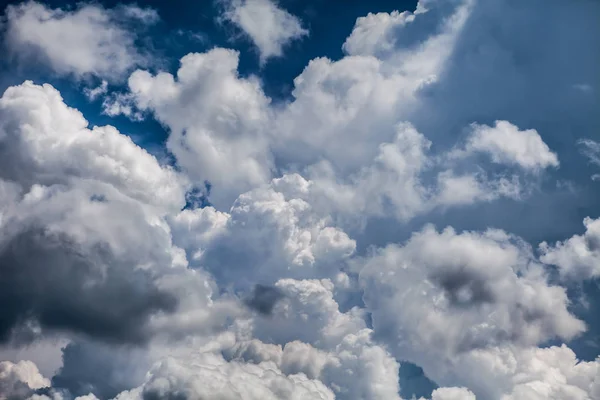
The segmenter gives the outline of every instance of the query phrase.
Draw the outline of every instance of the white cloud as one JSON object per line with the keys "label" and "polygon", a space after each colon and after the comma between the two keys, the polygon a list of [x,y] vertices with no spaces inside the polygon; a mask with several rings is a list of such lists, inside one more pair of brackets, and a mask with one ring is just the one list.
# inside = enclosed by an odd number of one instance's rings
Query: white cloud
{"label": "white cloud", "polygon": [[346,53],[354,55],[362,54],[363,55],[388,54],[394,50],[397,31],[406,25],[411,23],[415,20],[416,15],[408,11],[400,12],[394,11],[390,13],[383,12],[377,13],[369,13],[367,16],[358,18],[350,35],[343,44],[343,48]]}
{"label": "white cloud", "polygon": [[36,365],[30,361],[20,361],[17,363],[12,363],[8,361],[2,361],[0,364],[0,399],[24,398],[34,391],[32,390],[50,386],[50,381],[40,374]]}
{"label": "white cloud", "polygon": [[584,235],[574,235],[570,238],[564,241],[559,241],[553,245],[546,242],[540,243],[540,250],[542,254],[540,258],[543,262],[557,266],[560,273],[565,279],[573,279],[578,281],[588,279],[592,279],[600,276],[600,219],[593,219],[588,217],[583,220],[586,229]]}
{"label": "white cloud", "polygon": [[[160,165],[156,159],[112,127],[96,127],[91,130],[80,112],[67,106],[56,89],[49,85],[39,86],[26,82],[22,85],[9,88],[0,99],[0,142],[3,154],[0,176],[0,224],[3,233],[0,244],[3,271],[2,294],[5,302],[21,306],[2,310],[0,340],[4,343],[17,334],[25,342],[56,331],[78,333],[105,340],[141,341],[160,332],[167,336],[178,329],[182,332],[202,326],[209,330],[223,322],[218,318],[212,321],[210,304],[214,304],[224,319],[234,311],[211,300],[210,279],[200,271],[186,269],[187,261],[184,251],[173,245],[165,215],[177,213],[185,204],[185,181],[169,167]],[[66,321],[56,317],[53,310],[62,304],[71,317]],[[96,323],[87,323],[92,318],[103,320],[101,330]],[[70,296],[79,297],[75,303]]]}
{"label": "white cloud", "polygon": [[27,188],[36,183],[49,185],[67,182],[69,177],[98,180],[111,184],[124,193],[145,203],[172,210],[182,208],[184,204],[185,181],[170,168],[160,166],[155,158],[133,143],[131,139],[110,126],[88,128],[88,123],[80,112],[64,104],[60,93],[50,85],[39,86],[27,81],[21,85],[8,88],[0,100],[0,139],[2,156],[3,178],[19,182]]}
{"label": "white cloud", "polygon": [[475,400],[476,398],[472,392],[465,388],[440,388],[435,390],[432,394],[432,400]]}
{"label": "white cloud", "polygon": [[557,337],[569,340],[585,330],[585,324],[570,314],[567,308],[569,302],[564,288],[548,284],[543,269],[534,259],[530,249],[523,242],[500,231],[491,230],[482,234],[471,232],[457,233],[450,227],[439,233],[432,227],[426,227],[422,232],[414,234],[404,246],[391,245],[366,260],[364,267],[359,267],[361,284],[364,289],[364,299],[368,310],[372,313],[374,330],[390,346],[396,358],[409,360],[423,367],[427,375],[441,385],[456,384],[468,387],[479,396],[494,398],[511,386],[503,381],[503,375],[512,373],[499,371],[493,364],[503,362],[521,347],[527,348]]}
{"label": "white cloud", "polygon": [[275,364],[271,362],[265,362],[257,364],[242,363],[235,361],[227,362],[219,355],[208,353],[195,354],[193,353],[181,360],[171,358],[161,362],[150,372],[148,380],[142,387],[117,395],[116,400],[139,400],[150,397],[155,398],[216,398],[227,400],[239,399],[242,392],[245,399],[254,400],[302,400],[306,399],[331,400],[335,399],[334,394],[320,382],[306,378],[303,374],[286,376],[280,372]]}
{"label": "white cloud", "polygon": [[150,59],[139,50],[136,44],[137,35],[133,29],[129,29],[127,25],[137,21],[143,24],[153,24],[158,18],[156,11],[131,5],[118,7],[114,9],[106,9],[99,5],[84,4],[73,10],[52,9],[33,0],[16,5],[9,5],[6,10],[6,43],[11,54],[24,62],[33,61],[46,63],[59,74],[72,74],[77,77],[92,75],[111,80],[118,80],[136,66],[147,66]]}
{"label": "white cloud", "polygon": [[[454,171],[454,165],[441,166],[436,159],[445,156],[427,152],[432,143],[411,124],[403,121],[416,109],[421,91],[436,80],[431,76],[440,73],[471,7],[469,3],[444,10],[438,32],[429,35],[421,31],[415,41],[423,40],[423,45],[410,50],[402,57],[377,58],[371,55],[351,55],[337,61],[320,58],[313,60],[295,80],[292,101],[274,105],[263,91],[257,77],[239,78],[237,70],[239,55],[234,51],[217,48],[203,54],[190,54],[183,58],[176,76],[165,72],[154,75],[137,70],[129,79],[130,92],[120,96],[123,101],[110,104],[111,113],[124,109],[124,114],[133,114],[132,105],[143,111],[149,111],[170,130],[167,146],[174,154],[178,162],[198,186],[208,180],[212,185],[211,202],[220,211],[227,211],[237,196],[254,187],[264,184],[288,171],[298,172],[310,182],[310,202],[321,215],[340,214],[347,220],[392,214],[400,220],[408,220],[431,210],[491,201],[501,197],[520,198],[528,190],[517,176],[487,175],[482,168]],[[438,14],[420,11],[415,17],[427,27]]]}
{"label": "white cloud", "polygon": [[259,51],[261,64],[266,63],[271,57],[281,57],[287,44],[308,35],[308,30],[304,29],[299,19],[280,7],[275,0],[222,0],[225,9],[221,17],[234,24],[250,38]]}
{"label": "white cloud", "polygon": [[518,356],[520,362],[516,363],[517,368],[513,378],[514,387],[511,393],[503,396],[501,400],[538,400],[556,398],[568,400],[593,399],[600,396],[600,358],[589,362],[579,361],[573,351],[563,344],[561,347],[535,348],[528,349]]}
{"label": "white cloud", "polygon": [[581,152],[588,158],[590,162],[596,165],[600,165],[600,143],[590,139],[582,139],[577,143],[582,146]]}
{"label": "white cloud", "polygon": [[165,72],[154,76],[145,71],[136,71],[129,79],[129,86],[139,109],[153,111],[155,118],[171,128],[167,147],[176,156],[179,163],[193,180],[202,184],[205,180],[222,189],[216,193],[216,203],[220,204],[219,197],[224,197],[228,206],[240,194],[268,180],[272,166],[272,158],[269,150],[269,142],[263,129],[269,120],[268,99],[263,93],[256,78],[239,78],[237,72],[239,55],[236,51],[217,48],[202,54],[190,54],[184,57],[176,77]]}
{"label": "white cloud", "polygon": [[[551,119],[568,115],[546,108],[555,100],[532,97],[534,89],[555,90],[538,79],[536,40],[521,48],[529,36],[520,34],[517,9],[529,16],[531,5],[483,2],[423,0],[415,12],[370,15],[358,21],[344,46],[347,56],[335,61],[324,58],[313,59],[295,80],[291,100],[275,103],[265,95],[258,78],[238,75],[238,53],[220,48],[184,57],[177,73],[137,71],[129,77],[129,92],[112,95],[105,103],[108,114],[152,115],[169,130],[168,149],[174,154],[179,172],[165,166],[113,127],[91,127],[79,112],[66,106],[55,88],[27,83],[9,89],[0,100],[0,264],[0,301],[20,307],[0,309],[0,342],[11,346],[56,336],[68,340],[51,397],[68,388],[72,397],[93,391],[100,398],[138,399],[156,397],[399,399],[399,361],[418,363],[441,388],[432,392],[432,400],[561,398],[578,400],[598,397],[598,361],[581,362],[567,346],[538,348],[549,341],[569,341],[585,330],[585,324],[570,313],[566,288],[548,282],[545,264],[555,264],[563,277],[586,279],[597,277],[597,220],[585,219],[586,232],[553,245],[542,243],[540,259],[526,242],[501,230],[474,231],[426,226],[403,244],[367,248],[377,240],[360,230],[374,220],[385,220],[397,230],[376,232],[381,242],[395,242],[410,233],[418,217],[437,220],[442,211],[502,198],[525,199],[537,172],[558,166],[558,158],[544,142],[555,131],[542,120],[522,118],[530,109]],[[19,19],[49,13],[51,26],[71,20],[78,27],[98,13],[125,30],[123,18],[146,24],[156,21],[156,13],[134,7],[106,10],[91,5],[60,13],[31,2],[11,9]],[[238,23],[263,48],[282,51],[284,44],[272,41],[278,23],[242,26],[275,4],[257,1],[230,3],[243,10]],[[198,188],[210,181],[212,207],[183,209],[188,180]],[[558,12],[557,25],[573,18],[574,7],[551,2],[536,13]],[[65,73],[100,74],[100,69],[78,65],[55,67]],[[29,378],[8,376],[5,381],[30,391]],[[455,136],[471,125],[470,134],[460,148]],[[595,161],[596,142],[581,142]],[[581,80],[595,87],[594,76],[582,72]],[[503,78],[496,83],[497,62]]]}
{"label": "white cloud", "polygon": [[108,90],[108,83],[106,80],[102,80],[102,81],[99,86],[98,86],[94,88],[86,88],[84,89],[84,93],[90,101],[94,101],[101,96],[103,96],[107,94]]}
{"label": "white cloud", "polygon": [[532,129],[522,131],[516,126],[506,121],[496,121],[494,127],[483,125],[473,124],[471,133],[467,139],[465,149],[466,153],[478,152],[487,153],[494,163],[512,164],[534,172],[546,168],[559,166],[557,155],[552,152],[536,130]]}

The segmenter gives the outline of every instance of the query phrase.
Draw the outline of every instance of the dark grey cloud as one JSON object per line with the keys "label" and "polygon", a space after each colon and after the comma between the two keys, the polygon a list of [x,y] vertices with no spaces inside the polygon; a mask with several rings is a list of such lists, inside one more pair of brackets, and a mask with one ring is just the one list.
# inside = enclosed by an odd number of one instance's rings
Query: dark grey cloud
{"label": "dark grey cloud", "polygon": [[158,311],[173,311],[177,302],[172,295],[163,292],[156,287],[149,272],[137,270],[115,258],[107,246],[96,244],[84,248],[65,235],[38,228],[25,229],[0,246],[0,302],[3,306],[0,311],[0,342],[27,341],[34,338],[26,334],[28,325],[38,326],[45,330],[68,331],[86,335],[106,341],[125,342],[143,342],[150,334],[145,328],[147,317]]}
{"label": "dark grey cloud", "polygon": [[245,303],[248,307],[264,315],[271,315],[274,308],[278,301],[282,299],[284,295],[278,288],[261,284],[257,284],[246,298]]}
{"label": "dark grey cloud", "polygon": [[452,305],[457,306],[473,306],[485,303],[493,303],[495,300],[495,294],[486,277],[476,271],[465,269],[440,269],[430,276],[430,279],[438,284],[443,289],[445,294]]}
{"label": "dark grey cloud", "polygon": [[[52,379],[52,388],[69,392],[73,397],[86,395],[92,393],[101,400],[113,398],[121,392],[143,382],[145,373],[144,369],[146,361],[135,356],[140,352],[135,349],[127,346],[114,347],[87,341],[78,341],[69,343],[63,350],[63,365]],[[139,365],[140,369],[133,366]]]}
{"label": "dark grey cloud", "polygon": [[161,391],[154,388],[144,389],[142,396],[143,400],[189,400],[188,394],[176,391],[172,391],[165,393]]}

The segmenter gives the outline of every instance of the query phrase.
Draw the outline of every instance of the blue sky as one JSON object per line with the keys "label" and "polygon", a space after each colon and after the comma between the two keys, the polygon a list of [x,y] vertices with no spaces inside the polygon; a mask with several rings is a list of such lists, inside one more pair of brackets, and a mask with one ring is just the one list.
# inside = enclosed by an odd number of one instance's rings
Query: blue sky
{"label": "blue sky", "polygon": [[600,26],[599,2],[443,0],[399,1],[254,0],[61,2],[57,1],[1,2],[0,117],[0,274],[0,301],[10,305],[0,315],[0,396],[78,399],[218,398],[229,399],[468,399],[513,400],[543,398],[594,399],[600,397],[600,218]]}

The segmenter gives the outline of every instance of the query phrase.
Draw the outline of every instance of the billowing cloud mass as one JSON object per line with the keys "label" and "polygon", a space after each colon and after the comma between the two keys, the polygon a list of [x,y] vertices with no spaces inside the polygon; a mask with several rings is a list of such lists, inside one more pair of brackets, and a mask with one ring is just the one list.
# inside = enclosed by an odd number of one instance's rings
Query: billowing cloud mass
{"label": "billowing cloud mass", "polygon": [[72,74],[77,77],[92,75],[112,80],[122,78],[135,66],[144,66],[149,64],[150,58],[136,47],[137,34],[132,26],[143,26],[155,23],[159,17],[155,10],[131,5],[108,9],[96,4],[82,4],[73,10],[57,8],[53,9],[39,2],[30,1],[15,5],[9,5],[6,10],[6,24],[5,43],[10,55],[25,63],[43,62],[59,74]]}
{"label": "billowing cloud mass", "polygon": [[30,361],[21,361],[15,364],[8,361],[2,361],[0,364],[0,391],[2,398],[24,398],[31,394],[33,390],[49,386],[51,382],[40,374],[36,365]]}
{"label": "billowing cloud mass", "polygon": [[302,23],[298,18],[280,7],[275,0],[220,0],[224,8],[222,18],[237,26],[253,43],[259,51],[260,61],[263,65],[271,57],[281,57],[287,44],[308,35],[309,31],[302,27]]}
{"label": "billowing cloud mass", "polygon": [[[5,89],[0,102],[0,400],[310,399],[321,400],[600,400],[600,362],[597,321],[583,311],[597,308],[600,270],[600,224],[594,203],[599,189],[591,179],[598,162],[600,60],[592,55],[598,44],[600,5],[593,2],[531,1],[421,0],[415,10],[362,15],[346,31],[338,60],[314,54],[295,78],[288,98],[271,97],[266,62],[276,56],[284,66],[286,45],[297,39],[309,40],[307,25],[271,0],[232,0],[213,3],[217,30],[236,25],[260,52],[256,71],[248,70],[248,50],[234,41],[178,52],[148,55],[154,45],[140,44],[141,35],[162,18],[161,11],[133,4],[107,8],[98,2],[57,9],[32,1],[6,7],[2,33],[13,58],[46,62],[52,71],[46,83],[28,80]],[[144,147],[154,134],[129,136],[128,128],[163,129],[164,140]],[[103,101],[79,107],[64,82],[73,82],[83,99]],[[90,124],[101,111],[115,126]],[[89,75],[99,84],[95,89],[76,86]],[[176,54],[180,65],[155,61]]]}

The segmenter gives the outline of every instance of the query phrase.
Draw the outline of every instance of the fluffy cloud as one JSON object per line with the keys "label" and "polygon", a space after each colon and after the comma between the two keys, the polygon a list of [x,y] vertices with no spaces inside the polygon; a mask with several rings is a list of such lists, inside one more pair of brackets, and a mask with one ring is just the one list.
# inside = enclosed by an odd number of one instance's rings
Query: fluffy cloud
{"label": "fluffy cloud", "polygon": [[441,388],[435,390],[432,394],[432,400],[475,400],[475,395],[466,388]]}
{"label": "fluffy cloud", "polygon": [[2,361],[0,364],[0,399],[24,398],[33,392],[33,390],[49,386],[51,382],[40,374],[36,365],[30,361],[21,361],[17,363],[12,363],[8,361]]}
{"label": "fluffy cloud", "polygon": [[600,358],[595,361],[587,362],[580,362],[572,350],[564,345],[560,347],[538,348],[527,349],[523,354],[518,355],[517,367],[513,379],[515,386],[511,393],[503,396],[501,400],[514,400],[559,398],[567,400],[586,399],[593,399],[600,396]]}
{"label": "fluffy cloud", "polygon": [[[311,204],[315,202],[323,215],[340,213],[369,216],[395,215],[398,219],[407,220],[434,209],[485,202],[503,197],[520,198],[524,192],[518,175],[510,176],[506,172],[487,174],[484,166],[466,168],[449,164],[446,152],[429,152],[431,141],[405,120],[420,108],[420,97],[436,80],[449,56],[455,40],[467,18],[471,5],[456,3],[438,13],[421,10],[412,17],[425,19],[425,26],[439,19],[434,34],[417,34],[413,40],[423,45],[409,49],[403,57],[381,56],[358,52],[337,61],[320,58],[311,61],[294,82],[293,99],[283,104],[274,104],[264,93],[256,77],[239,78],[237,70],[239,55],[234,51],[217,48],[202,54],[191,54],[184,57],[176,76],[166,73],[152,75],[146,71],[136,71],[129,79],[130,92],[119,96],[110,109],[132,114],[131,107],[150,112],[170,130],[167,146],[184,170],[199,187],[207,180],[212,184],[211,201],[220,211],[227,211],[237,196],[288,171],[298,172],[310,182]],[[516,159],[514,147],[495,151],[493,161],[508,165],[520,162],[525,169],[533,168],[520,156]],[[466,157],[480,151],[492,152],[490,138],[504,137],[499,129],[494,135],[475,140],[462,154]],[[534,135],[532,147],[526,154],[546,149],[548,161],[533,161],[544,166],[557,165],[558,161],[539,137]],[[368,33],[358,21],[351,37]],[[533,135],[529,130],[512,135],[519,139]],[[440,159],[446,159],[446,165],[440,165]]]}
{"label": "fluffy cloud", "polygon": [[[294,81],[291,99],[275,102],[264,94],[259,77],[238,74],[239,52],[220,48],[184,56],[177,73],[136,71],[128,79],[128,92],[111,94],[105,104],[111,114],[155,117],[168,131],[167,147],[176,165],[168,168],[113,127],[90,127],[80,112],[66,106],[55,88],[28,83],[8,89],[0,101],[0,301],[11,306],[0,311],[0,339],[8,347],[40,340],[62,339],[62,367],[47,381],[32,363],[0,363],[0,391],[40,400],[67,398],[94,399],[220,398],[225,399],[400,399],[400,362],[417,363],[438,386],[431,400],[563,398],[576,400],[598,398],[599,361],[581,361],[566,344],[585,330],[585,323],[571,313],[567,288],[557,285],[597,277],[596,220],[585,219],[586,232],[553,244],[541,243],[539,255],[525,241],[498,228],[481,231],[427,226],[409,235],[424,219],[437,221],[449,215],[453,225],[466,224],[451,212],[463,207],[484,225],[492,225],[478,206],[498,199],[524,200],[535,191],[545,192],[544,180],[570,164],[557,141],[557,130],[575,131],[571,118],[580,117],[583,138],[594,125],[582,96],[593,96],[598,77],[589,59],[556,39],[556,54],[571,55],[565,73],[553,75],[555,53],[523,32],[544,18],[530,18],[534,12],[557,21],[559,34],[577,20],[576,32],[589,34],[596,5],[568,6],[551,1],[539,10],[526,3],[423,0],[413,13],[378,13],[358,19],[343,47],[346,55],[340,59],[314,58]],[[35,46],[60,74],[97,75],[109,82],[146,60],[131,47],[137,37],[126,29],[134,21],[142,26],[156,22],[156,12],[127,5],[111,10],[85,4],[72,11],[51,10],[34,2],[8,8],[8,39],[36,40],[37,29],[48,30]],[[262,61],[281,54],[286,43],[306,34],[298,20],[269,1],[224,2],[226,18],[250,36],[260,50]],[[96,30],[89,51],[104,58],[97,65],[58,57],[53,41],[67,23],[84,32],[70,46],[76,48],[89,29]],[[189,199],[208,186],[205,193],[212,206],[199,208]],[[595,163],[596,142],[583,140],[584,153]],[[563,280],[549,280],[547,267],[555,264]],[[41,18],[41,26],[24,32],[21,27]],[[87,93],[93,97],[105,92],[109,83]],[[104,43],[108,31],[124,40]],[[256,24],[256,15],[269,16],[266,23]],[[573,75],[586,82],[574,89]]]}
{"label": "fluffy cloud", "polygon": [[231,400],[243,398],[260,400],[265,399],[278,399],[295,400],[306,399],[331,400],[335,399],[334,394],[319,381],[311,380],[300,374],[288,376],[282,374],[274,363],[268,362],[256,364],[239,363],[234,361],[228,362],[218,355],[205,353],[191,356],[184,360],[168,359],[158,365],[151,371],[149,379],[142,387],[120,394],[115,400],[127,400],[169,398],[217,398],[227,400]]}
{"label": "fluffy cloud", "polygon": [[51,9],[43,4],[33,1],[29,1],[16,5],[9,5],[6,10],[6,44],[11,54],[19,59],[40,61],[46,63],[59,74],[72,74],[78,77],[93,75],[112,80],[121,78],[135,66],[149,64],[149,57],[138,50],[136,43],[137,35],[134,29],[129,29],[127,25],[145,25],[155,23],[158,18],[155,10],[143,9],[133,5],[121,6],[114,9],[106,9],[99,5],[84,4],[73,10]]}
{"label": "fluffy cloud", "polygon": [[2,178],[21,183],[27,190],[35,183],[44,185],[63,184],[72,178],[101,181],[109,184],[131,198],[166,209],[179,210],[184,204],[185,183],[172,169],[161,167],[155,158],[133,143],[131,139],[110,126],[88,128],[88,123],[80,112],[66,105],[58,91],[49,85],[38,86],[28,81],[21,85],[8,88],[0,100],[0,135],[2,166]]}
{"label": "fluffy cloud", "polygon": [[314,215],[309,204],[304,200],[292,197],[286,198],[283,194],[267,187],[242,194],[236,201],[230,211],[229,218],[222,228],[212,228],[219,230],[205,247],[194,247],[190,248],[192,254],[203,252],[198,264],[212,273],[224,286],[231,285],[237,288],[248,288],[255,284],[272,284],[282,278],[294,278],[335,277],[342,271],[345,260],[354,253],[355,243],[345,232],[329,225],[327,220]]}
{"label": "fluffy cloud", "polygon": [[[439,233],[432,227],[426,227],[423,231],[417,233],[403,246],[391,245],[366,260],[365,266],[360,268],[360,279],[367,308],[372,314],[374,330],[394,351],[396,357],[414,362],[423,367],[426,373],[440,384],[457,383],[469,387],[479,395],[494,398],[503,391],[497,364],[510,362],[506,359],[519,352],[514,348],[534,346],[555,337],[569,339],[585,330],[585,325],[569,313],[567,307],[569,303],[564,288],[547,284],[544,270],[533,258],[531,251],[525,244],[501,231],[491,230],[482,234],[467,232],[458,234],[451,227]],[[477,378],[468,371],[477,371]]]}
{"label": "fluffy cloud", "polygon": [[[49,85],[39,86],[27,82],[22,85],[9,88],[0,100],[0,140],[4,156],[2,173],[0,265],[4,278],[1,283],[3,301],[13,306],[3,308],[0,318],[0,335],[3,341],[27,342],[49,332],[74,332],[110,342],[143,342],[159,331],[169,334],[176,329],[184,331],[197,322],[209,328],[210,308],[197,308],[210,303],[211,289],[206,275],[187,269],[186,253],[172,244],[170,229],[163,217],[180,209],[185,203],[183,182],[171,168],[161,166],[156,159],[112,127],[87,128],[87,122],[79,112],[66,106],[57,91]],[[176,308],[186,320],[170,319]],[[194,292],[194,296],[186,296],[188,290]]]}
{"label": "fluffy cloud", "polygon": [[[393,113],[396,93],[389,91],[390,84],[397,85],[400,94],[406,79],[401,76],[386,78],[379,69],[379,60],[366,57],[345,59],[334,64],[326,60],[313,61],[296,80],[295,101],[283,109],[273,107],[254,78],[238,78],[236,70],[239,55],[229,50],[215,49],[207,53],[189,55],[183,58],[176,78],[164,72],[154,76],[144,71],[137,71],[130,78],[131,101],[141,110],[149,110],[171,130],[167,145],[177,158],[178,162],[197,185],[207,180],[213,185],[211,200],[218,208],[225,210],[243,190],[267,183],[276,169],[275,158],[285,165],[304,165],[304,175],[309,177],[310,195],[324,214],[339,213],[348,214],[379,215],[391,212],[404,221],[433,208],[461,205],[507,197],[519,197],[521,190],[516,177],[488,176],[477,169],[463,173],[455,172],[452,165],[439,165],[434,155],[427,152],[432,143],[408,123],[396,123],[389,119]],[[343,134],[356,138],[350,141],[352,147],[341,153],[337,144]],[[309,135],[297,131],[299,119],[316,125]],[[379,126],[375,137],[363,135],[373,124]],[[336,87],[349,102],[341,107],[336,103],[340,97]],[[436,179],[423,180],[424,174],[433,174]],[[391,99],[380,97],[385,89]],[[300,146],[305,152],[290,151]],[[357,66],[368,71],[352,71]],[[212,65],[221,65],[217,72]],[[464,154],[473,154],[471,149]]]}
{"label": "fluffy cloud", "polygon": [[[157,119],[169,127],[170,131],[167,147],[177,158],[178,162],[194,181],[202,183],[207,180],[223,190],[216,193],[231,202],[239,194],[267,180],[271,176],[272,157],[268,150],[268,141],[262,130],[270,117],[266,108],[269,101],[262,92],[256,78],[238,78],[237,71],[239,54],[233,50],[215,49],[203,54],[189,54],[183,58],[176,78],[165,72],[154,76],[144,71],[136,71],[129,79],[129,87],[139,108],[152,111]],[[218,196],[215,201],[220,204]]]}
{"label": "fluffy cloud", "polygon": [[496,121],[494,127],[483,125],[474,124],[465,146],[465,153],[481,152],[488,154],[494,163],[516,165],[528,170],[535,172],[548,167],[558,167],[559,164],[557,155],[550,150],[546,144],[535,130],[527,130],[521,131],[514,125],[506,121]]}
{"label": "fluffy cloud", "polygon": [[586,229],[584,235],[575,235],[565,241],[559,242],[553,245],[544,242],[540,244],[541,258],[543,262],[557,266],[561,275],[567,279],[582,280],[594,278],[600,276],[600,220],[587,217],[583,221]]}
{"label": "fluffy cloud", "polygon": [[356,308],[342,313],[334,297],[334,284],[328,280],[301,280],[285,279],[278,281],[275,285],[281,295],[281,300],[277,302],[268,316],[257,315],[251,325],[252,336],[264,342],[277,344],[282,347],[273,349],[253,343],[251,348],[246,345],[239,347],[234,354],[241,358],[259,360],[270,359],[278,362],[282,370],[288,373],[302,373],[312,378],[317,378],[333,391],[337,399],[399,399],[398,374],[399,365],[384,348],[378,345],[372,338],[372,331],[366,327],[362,311]]}
{"label": "fluffy cloud", "polygon": [[221,18],[234,24],[246,34],[258,49],[261,63],[266,63],[269,58],[282,56],[285,46],[292,41],[297,40],[308,34],[308,30],[303,28],[300,19],[278,6],[276,0],[222,0],[224,11]]}

